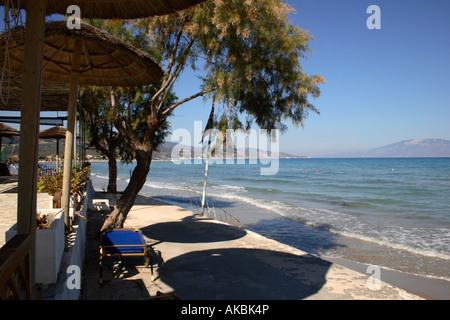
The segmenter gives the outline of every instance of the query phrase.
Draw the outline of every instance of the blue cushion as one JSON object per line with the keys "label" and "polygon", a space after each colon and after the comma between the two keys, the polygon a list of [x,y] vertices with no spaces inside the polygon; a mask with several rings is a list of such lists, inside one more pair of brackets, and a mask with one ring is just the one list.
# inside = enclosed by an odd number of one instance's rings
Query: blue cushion
{"label": "blue cushion", "polygon": [[143,237],[142,231],[138,230],[126,229],[114,229],[113,231],[107,232],[102,232],[102,246],[107,254],[134,254],[143,253],[146,245],[145,241]]}

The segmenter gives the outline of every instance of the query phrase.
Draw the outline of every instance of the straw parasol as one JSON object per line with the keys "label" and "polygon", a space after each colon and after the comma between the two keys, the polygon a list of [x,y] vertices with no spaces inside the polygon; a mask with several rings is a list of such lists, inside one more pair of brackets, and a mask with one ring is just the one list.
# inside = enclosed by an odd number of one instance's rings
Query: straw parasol
{"label": "straw parasol", "polygon": [[60,126],[57,126],[50,128],[43,131],[39,133],[39,138],[44,139],[56,139],[56,169],[58,172],[59,168],[59,141],[60,139],[64,139],[66,136],[66,129]]}
{"label": "straw parasol", "polygon": [[[120,39],[86,23],[81,22],[80,29],[68,29],[65,21],[57,21],[46,24],[45,41],[44,40],[42,78],[54,82],[69,83],[76,49],[81,49],[78,81],[80,85],[115,86],[138,86],[157,82],[163,77],[163,71],[151,58],[147,53],[124,42]],[[12,70],[19,72],[23,69],[24,55],[24,27],[18,27],[0,36],[1,49],[4,49],[5,38],[9,36],[14,40],[9,42],[9,65]],[[0,62],[3,66],[5,57],[3,53]]]}
{"label": "straw parasol", "polygon": [[[76,5],[80,7],[81,11],[81,16],[85,18],[104,18],[108,19],[112,18],[129,19],[168,14],[190,7],[204,1],[205,0],[123,0],[119,1],[115,0],[72,0],[68,1],[54,0],[47,0],[47,8],[46,13],[49,14],[57,13],[62,14],[67,14],[67,8],[71,5]],[[19,2],[21,8],[25,8],[27,3],[35,0],[23,0]]]}
{"label": "straw parasol", "polygon": [[[70,83],[66,139],[64,161],[64,171],[62,197],[62,205],[66,212],[65,216],[66,226],[69,227],[70,222],[68,214],[68,208],[70,193],[71,166],[73,153],[73,143],[75,127],[76,104],[78,85],[121,86],[134,86],[145,85],[159,81],[163,75],[162,69],[144,52],[125,43],[119,39],[103,31],[84,22],[80,22],[80,29],[68,29],[65,21],[57,21],[46,24],[45,38],[43,52],[44,59],[42,71],[42,78],[49,80]],[[19,71],[23,67],[24,55],[23,27],[17,27],[0,37],[0,44],[4,37],[9,36],[15,40],[8,42],[9,65],[12,70]],[[4,62],[5,56],[0,56],[0,64]]]}
{"label": "straw parasol", "polygon": [[20,134],[21,133],[17,130],[11,127],[4,124],[5,123],[0,123],[0,148],[1,146],[1,145],[3,137],[7,137],[7,138],[11,139],[15,136],[19,136]]}
{"label": "straw parasol", "polygon": [[[67,111],[69,96],[70,84],[61,82],[51,81],[43,79],[41,89],[41,106],[40,111]],[[21,111],[22,98],[23,78],[22,72],[16,72],[12,70],[5,70],[3,79],[0,103],[0,110],[15,111]],[[90,103],[91,95],[87,94],[86,93],[79,97],[84,106]]]}
{"label": "straw parasol", "polygon": [[66,134],[66,129],[60,126],[57,126],[50,128],[40,132],[39,137],[42,139],[60,139],[65,138]]}
{"label": "straw parasol", "polygon": [[[70,83],[66,139],[64,158],[64,171],[62,197],[62,206],[66,212],[65,216],[66,226],[69,227],[70,222],[68,212],[74,134],[75,126],[76,104],[78,85],[121,86],[138,86],[157,82],[162,78],[163,72],[159,66],[155,64],[148,54],[125,43],[119,39],[107,33],[84,22],[80,22],[80,29],[68,29],[65,21],[57,21],[46,24],[43,54],[44,58],[42,78],[49,80]],[[22,68],[24,59],[23,40],[23,27],[17,27],[2,36],[11,36],[13,40],[8,43],[8,49],[11,69],[18,71]],[[0,57],[0,63],[4,62]]]}
{"label": "straw parasol", "polygon": [[20,134],[21,133],[17,130],[11,127],[4,124],[5,123],[0,123],[0,144],[3,137],[7,137],[11,139],[14,136],[19,136]]}

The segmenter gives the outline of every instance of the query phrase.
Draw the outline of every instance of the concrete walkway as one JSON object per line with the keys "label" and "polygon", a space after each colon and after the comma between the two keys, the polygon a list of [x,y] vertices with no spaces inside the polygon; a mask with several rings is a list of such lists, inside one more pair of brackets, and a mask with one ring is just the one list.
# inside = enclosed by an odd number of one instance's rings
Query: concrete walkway
{"label": "concrete walkway", "polygon": [[[154,269],[155,281],[151,281],[150,269],[143,266],[143,258],[127,258],[122,261],[109,257],[103,272],[103,285],[99,284],[98,254],[99,228],[108,214],[104,212],[90,212],[88,216],[87,246],[81,293],[82,299],[143,299],[155,297],[158,291],[167,294],[174,293],[183,300],[215,300],[219,299],[230,300],[287,300],[310,299],[316,300],[329,299],[380,299],[399,300],[420,298],[403,290],[381,282],[379,290],[370,290],[367,285],[369,275],[362,274],[337,264],[326,261],[294,248],[264,237],[253,232],[208,219],[195,216],[188,210],[140,196],[127,217],[125,227],[141,228],[154,253]],[[114,204],[115,198],[109,197],[110,205]],[[103,197],[98,192],[96,197]]]}

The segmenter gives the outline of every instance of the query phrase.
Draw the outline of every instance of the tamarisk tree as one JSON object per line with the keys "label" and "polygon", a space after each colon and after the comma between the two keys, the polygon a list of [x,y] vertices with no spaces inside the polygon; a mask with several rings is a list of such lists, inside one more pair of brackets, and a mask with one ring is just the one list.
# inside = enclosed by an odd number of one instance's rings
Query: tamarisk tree
{"label": "tamarisk tree", "polygon": [[[115,122],[115,126],[128,142],[136,157],[136,166],[129,183],[112,212],[102,227],[103,231],[122,227],[128,213],[147,178],[154,148],[162,126],[167,125],[167,117],[177,108],[187,102],[199,97],[210,98],[229,106],[226,111],[234,115],[242,115],[245,119],[245,128],[249,128],[254,123],[264,129],[279,129],[282,133],[287,127],[284,121],[290,120],[296,125],[302,125],[309,112],[319,113],[308,99],[318,97],[320,93],[319,84],[323,82],[323,78],[317,75],[306,75],[300,63],[309,52],[308,43],[313,37],[307,32],[290,23],[289,16],[294,10],[282,0],[216,0],[205,2],[192,8],[169,15],[149,18],[132,22],[135,34],[148,36],[149,49],[163,67],[165,74],[160,84],[154,87],[156,91],[144,101],[148,111],[141,121],[142,129],[136,133],[132,126],[125,118],[118,116]],[[181,77],[186,67],[191,67],[201,72],[201,86],[197,91],[186,97],[171,101],[173,84]]]}

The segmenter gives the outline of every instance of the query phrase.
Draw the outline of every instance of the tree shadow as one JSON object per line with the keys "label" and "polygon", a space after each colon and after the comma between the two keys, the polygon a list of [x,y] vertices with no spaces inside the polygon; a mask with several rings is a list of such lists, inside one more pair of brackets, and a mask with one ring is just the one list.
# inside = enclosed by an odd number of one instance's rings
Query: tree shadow
{"label": "tree shadow", "polygon": [[247,232],[243,229],[235,228],[227,225],[205,221],[190,216],[183,219],[182,222],[167,222],[154,224],[141,228],[144,235],[149,238],[162,242],[195,243],[202,243],[228,241],[238,239],[246,235]]}
{"label": "tree shadow", "polygon": [[122,300],[145,299],[150,297],[144,281],[140,277],[145,276],[150,278],[150,268],[145,273],[139,270],[144,267],[145,261],[143,257],[105,257],[103,261],[102,284],[99,283],[100,278],[99,257],[100,234],[99,230],[108,214],[101,212],[88,210],[88,220],[86,232],[86,239],[85,256],[82,277],[81,300]]}
{"label": "tree shadow", "polygon": [[306,298],[318,292],[326,282],[325,278],[331,263],[308,254],[301,256],[283,252],[259,249],[230,248],[228,249],[216,249],[191,252],[171,259],[160,267],[159,272],[161,280],[173,288],[182,299],[202,299],[215,300],[219,299],[232,300],[294,300]]}

